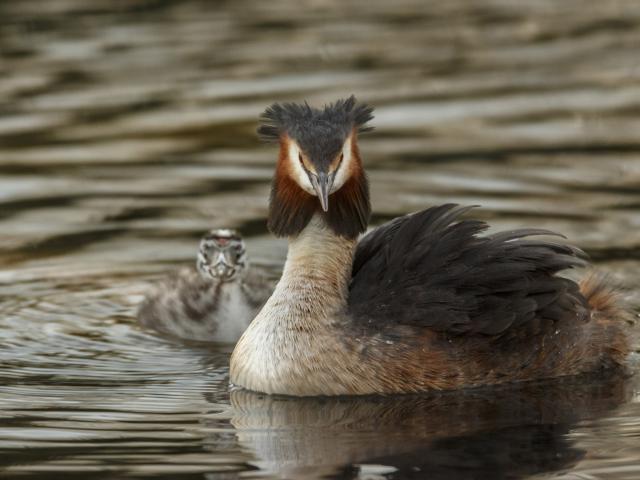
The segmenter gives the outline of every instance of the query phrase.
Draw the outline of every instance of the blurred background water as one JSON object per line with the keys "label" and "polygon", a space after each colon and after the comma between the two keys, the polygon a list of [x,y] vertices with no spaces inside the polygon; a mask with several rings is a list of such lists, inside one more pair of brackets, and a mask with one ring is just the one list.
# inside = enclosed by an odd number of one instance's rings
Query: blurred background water
{"label": "blurred background water", "polygon": [[530,225],[563,232],[621,285],[636,315],[640,308],[640,3],[633,0],[488,1],[284,1],[54,0],[0,1],[0,478],[118,478],[229,479],[279,476],[290,478],[484,478],[640,479],[640,385],[637,380],[581,381],[414,398],[345,400],[285,400],[227,392],[228,348],[186,346],[160,338],[135,326],[135,308],[148,285],[178,266],[193,263],[200,234],[212,227],[235,227],[245,235],[254,265],[277,273],[287,246],[269,235],[265,226],[266,200],[275,157],[273,147],[259,145],[254,132],[258,114],[273,101],[306,99],[316,106],[353,93],[376,107],[375,132],[360,141],[372,188],[375,224],[400,214],[449,201],[483,205],[475,214],[501,229]]}

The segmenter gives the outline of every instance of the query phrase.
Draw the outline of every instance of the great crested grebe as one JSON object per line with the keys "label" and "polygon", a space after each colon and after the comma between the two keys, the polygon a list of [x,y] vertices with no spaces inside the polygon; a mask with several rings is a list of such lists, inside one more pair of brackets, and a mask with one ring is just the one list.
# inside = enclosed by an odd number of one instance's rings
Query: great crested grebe
{"label": "great crested grebe", "polygon": [[305,104],[274,104],[265,111],[258,132],[264,139],[279,142],[280,150],[270,196],[268,226],[276,236],[288,237],[289,247],[284,270],[275,290],[238,342],[231,357],[230,383],[257,392],[302,396],[331,395],[384,394],[453,389],[579,374],[623,366],[629,349],[621,312],[611,289],[595,276],[578,284],[556,273],[585,263],[583,251],[565,244],[531,238],[552,233],[544,230],[526,229],[483,235],[487,225],[482,221],[460,219],[470,209],[449,204],[399,217],[375,229],[358,242],[356,237],[365,231],[370,213],[368,185],[357,145],[358,132],[368,131],[367,122],[373,118],[371,108],[350,97],[317,110]]}
{"label": "great crested grebe", "polygon": [[273,283],[249,268],[246,256],[244,241],[236,231],[225,229],[211,230],[201,239],[196,263],[197,271],[193,268],[184,268],[157,285],[138,308],[138,320],[140,324],[166,335],[192,341],[231,343],[237,341],[273,290]]}

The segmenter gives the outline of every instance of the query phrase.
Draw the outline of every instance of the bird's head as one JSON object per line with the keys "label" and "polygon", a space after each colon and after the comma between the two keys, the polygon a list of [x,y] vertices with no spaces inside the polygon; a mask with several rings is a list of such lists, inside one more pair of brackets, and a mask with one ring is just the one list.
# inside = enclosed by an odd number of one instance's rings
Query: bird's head
{"label": "bird's head", "polygon": [[307,104],[277,103],[267,108],[263,114],[258,132],[262,139],[280,143],[280,152],[272,187],[268,224],[271,231],[278,236],[294,236],[301,232],[316,212],[324,217],[327,225],[339,235],[349,238],[354,238],[366,229],[370,213],[368,185],[358,150],[357,139],[359,133],[370,130],[366,125],[372,118],[372,108],[356,102],[354,96],[344,100],[340,100],[321,109],[313,108]]}
{"label": "bird's head", "polygon": [[232,230],[224,229],[212,230],[201,238],[197,259],[197,269],[204,278],[209,279],[218,279],[224,281],[229,281],[234,279],[245,271],[247,264],[244,241],[238,233]]}

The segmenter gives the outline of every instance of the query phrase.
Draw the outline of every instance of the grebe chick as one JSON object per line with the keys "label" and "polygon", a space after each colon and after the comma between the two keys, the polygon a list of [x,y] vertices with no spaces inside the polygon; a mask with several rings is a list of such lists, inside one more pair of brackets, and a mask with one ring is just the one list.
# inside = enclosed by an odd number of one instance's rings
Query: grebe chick
{"label": "grebe chick", "polygon": [[566,244],[534,238],[554,233],[536,229],[514,230],[487,235],[484,221],[460,219],[469,209],[447,204],[394,219],[369,233],[359,243],[356,238],[366,229],[370,213],[369,191],[358,148],[358,134],[368,129],[367,122],[372,119],[372,109],[351,97],[317,110],[306,104],[274,104],[264,112],[259,132],[263,138],[279,143],[280,149],[270,197],[268,226],[275,235],[288,238],[289,248],[282,276],[269,299],[239,340],[231,357],[230,382],[257,392],[303,396],[330,395],[386,394],[465,388],[564,376],[624,367],[629,348],[622,311],[616,304],[614,293],[606,283],[594,276],[577,283],[556,274],[586,264],[584,252]]}
{"label": "grebe chick", "polygon": [[201,239],[195,268],[183,268],[157,285],[145,299],[138,310],[138,320],[140,324],[166,335],[192,341],[231,343],[237,341],[273,289],[273,284],[248,266],[243,238],[232,230],[220,229],[211,231]]}

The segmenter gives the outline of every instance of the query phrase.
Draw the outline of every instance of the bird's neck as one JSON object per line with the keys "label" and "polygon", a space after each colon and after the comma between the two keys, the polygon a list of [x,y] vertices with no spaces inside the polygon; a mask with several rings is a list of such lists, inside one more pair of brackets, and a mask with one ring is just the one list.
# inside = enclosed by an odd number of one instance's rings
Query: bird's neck
{"label": "bird's neck", "polygon": [[288,253],[282,276],[271,298],[265,307],[269,307],[272,315],[289,324],[306,324],[310,327],[315,323],[331,322],[334,315],[346,306],[348,294],[348,287],[351,276],[353,254],[356,241],[339,236],[326,224],[324,218],[316,214],[303,231],[295,237],[290,238]]}
{"label": "bird's neck", "polygon": [[237,343],[230,361],[230,380],[233,384],[259,392],[307,395],[325,393],[328,385],[335,385],[335,394],[344,393],[350,378],[339,380],[336,376],[349,354],[341,342],[344,329],[342,323],[350,318],[345,313],[352,266],[352,259],[356,240],[343,238],[329,228],[321,215],[315,215],[303,230],[289,241],[289,250],[282,276],[273,293]]}

